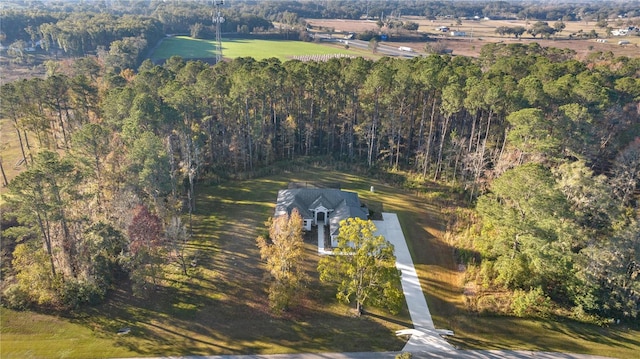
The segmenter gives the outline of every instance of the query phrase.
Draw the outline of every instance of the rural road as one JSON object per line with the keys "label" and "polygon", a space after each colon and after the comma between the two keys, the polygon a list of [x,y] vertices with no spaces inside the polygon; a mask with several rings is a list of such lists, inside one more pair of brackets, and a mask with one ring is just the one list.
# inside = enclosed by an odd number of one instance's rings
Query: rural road
{"label": "rural road", "polygon": [[[402,51],[397,48],[399,47],[393,47],[381,41],[378,45],[377,52],[381,54],[384,54],[389,56],[411,58],[421,56],[420,54],[416,52]],[[348,41],[348,45],[352,47],[357,47],[363,49],[368,49],[369,45],[369,42],[361,40],[351,39],[353,40],[342,40],[343,42]]]}
{"label": "rural road", "polygon": [[[337,42],[342,43],[351,47],[368,50],[369,46],[369,42],[367,41],[352,39],[347,40],[340,37],[340,35],[330,36],[328,34],[316,33],[315,37],[316,36],[325,42]],[[378,53],[390,56],[399,57],[412,58],[418,56],[422,56],[416,52],[403,51],[399,50],[397,46],[396,47],[388,45],[383,42],[379,42],[377,50]]]}
{"label": "rural road", "polygon": [[[538,359],[611,359],[604,357],[574,354],[543,352],[519,351],[505,351],[493,350],[489,351],[459,350],[435,353],[413,353],[412,359],[529,359],[533,358]],[[400,353],[396,352],[366,352],[362,353],[315,353],[293,354],[255,355],[231,355],[209,356],[186,356],[131,358],[125,359],[393,359]]]}

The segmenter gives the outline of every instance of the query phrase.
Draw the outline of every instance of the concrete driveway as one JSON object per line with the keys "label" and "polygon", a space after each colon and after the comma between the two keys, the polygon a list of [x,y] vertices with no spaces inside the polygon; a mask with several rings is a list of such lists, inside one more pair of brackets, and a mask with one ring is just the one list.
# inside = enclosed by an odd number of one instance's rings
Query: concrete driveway
{"label": "concrete driveway", "polygon": [[436,330],[424,295],[404,236],[397,215],[393,213],[382,213],[383,221],[373,221],[378,230],[378,234],[382,235],[395,246],[396,266],[402,273],[401,282],[414,329],[398,331],[397,335],[410,335],[410,338],[403,349],[403,351],[415,353],[424,352],[443,352],[456,350],[441,335],[446,333],[454,334],[445,330]]}
{"label": "concrete driveway", "polygon": [[[413,353],[413,358],[483,358],[487,359],[516,358],[572,359],[603,359],[604,357],[577,354],[544,352],[497,350],[486,351],[474,350],[457,350],[444,339],[442,335],[454,335],[454,333],[444,329],[436,329],[434,324],[423,292],[405,239],[396,213],[383,213],[383,221],[374,221],[379,233],[394,245],[396,257],[396,266],[402,273],[401,281],[414,329],[398,331],[398,335],[405,333],[411,336],[402,351]],[[381,356],[374,356],[370,353],[369,358],[386,358],[385,353],[380,353]]]}

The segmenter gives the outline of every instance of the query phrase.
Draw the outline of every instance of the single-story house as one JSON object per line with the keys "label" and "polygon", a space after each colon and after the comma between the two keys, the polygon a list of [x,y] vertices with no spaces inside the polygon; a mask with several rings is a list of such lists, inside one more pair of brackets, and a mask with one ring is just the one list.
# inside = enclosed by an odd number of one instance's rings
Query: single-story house
{"label": "single-story house", "polygon": [[332,247],[337,247],[337,239],[340,221],[349,218],[360,218],[366,220],[369,216],[368,208],[360,202],[358,195],[354,192],[343,191],[338,189],[310,188],[292,189],[280,190],[278,193],[274,217],[276,217],[286,214],[290,214],[295,207],[298,210],[304,221],[304,230],[307,231],[311,230],[311,225],[316,226],[320,225],[329,227],[329,233]]}

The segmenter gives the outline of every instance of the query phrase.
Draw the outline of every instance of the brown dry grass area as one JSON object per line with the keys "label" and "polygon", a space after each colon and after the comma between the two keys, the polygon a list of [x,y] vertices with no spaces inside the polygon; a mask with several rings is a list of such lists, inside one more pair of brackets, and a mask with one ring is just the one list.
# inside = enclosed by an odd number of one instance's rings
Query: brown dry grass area
{"label": "brown dry grass area", "polygon": [[[590,53],[611,51],[615,56],[640,57],[640,48],[634,45],[624,47],[613,43],[599,43],[594,40],[545,40],[525,38],[520,40],[512,38],[487,38],[459,39],[447,37],[442,37],[437,40],[443,43],[447,49],[452,49],[454,55],[474,57],[478,57],[483,46],[490,43],[501,43],[512,44],[519,43],[523,44],[538,43],[543,47],[567,48],[575,51],[577,59],[585,59]],[[416,49],[420,49],[424,50],[425,43],[409,43],[400,46],[410,46]]]}
{"label": "brown dry grass area", "polygon": [[[455,20],[428,20],[412,17],[402,19],[416,22],[420,25],[419,32],[426,33],[438,41],[443,43],[447,49],[452,49],[454,55],[475,57],[479,56],[482,46],[491,43],[521,43],[525,44],[536,42],[545,47],[569,48],[576,51],[578,59],[583,59],[590,53],[600,51],[604,52],[611,51],[616,56],[640,57],[640,36],[614,37],[607,39],[605,30],[595,26],[595,22],[565,22],[566,28],[554,39],[547,40],[538,38],[533,38],[526,33],[521,40],[510,37],[502,37],[495,33],[495,29],[500,26],[528,26],[526,21],[490,20],[475,21],[471,20],[464,20],[460,26],[456,25]],[[309,24],[333,29],[337,32],[360,32],[368,30],[378,31],[376,21],[366,20],[307,19]],[[587,34],[594,29],[602,39],[606,39],[606,43],[600,43],[593,39],[570,39],[569,35],[580,30]],[[454,30],[466,32],[468,37],[455,38],[434,30],[440,26],[447,26]],[[394,43],[394,45],[411,47],[420,52],[424,52],[425,42]],[[616,44],[621,40],[627,40],[632,44],[621,46]],[[392,37],[395,32],[391,31]]]}
{"label": "brown dry grass area", "polygon": [[46,60],[45,56],[38,55],[34,56],[32,64],[18,64],[12,63],[8,57],[0,55],[0,85],[22,79],[27,79],[35,77],[45,78],[46,70],[42,62]]}
{"label": "brown dry grass area", "polygon": [[327,28],[333,28],[335,32],[361,32],[369,30],[378,31],[378,26],[376,25],[376,21],[366,20],[354,20],[332,19],[307,19],[307,24],[314,26],[319,26]]}
{"label": "brown dry grass area", "polygon": [[[14,125],[7,119],[0,119],[0,160],[2,163],[4,171],[9,183],[15,176],[17,176],[24,167],[24,165],[19,164],[22,157],[18,137],[16,133]],[[3,180],[0,178],[0,195],[5,194],[7,190],[3,185]]]}

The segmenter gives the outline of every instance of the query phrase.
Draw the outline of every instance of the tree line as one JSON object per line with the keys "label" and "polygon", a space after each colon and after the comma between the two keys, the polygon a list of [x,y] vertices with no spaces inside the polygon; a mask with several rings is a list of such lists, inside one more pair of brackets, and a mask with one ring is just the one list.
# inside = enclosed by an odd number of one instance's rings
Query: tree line
{"label": "tree line", "polygon": [[234,5],[240,7],[245,12],[249,12],[272,21],[277,21],[286,12],[294,14],[300,18],[320,18],[361,19],[362,17],[377,18],[389,16],[423,16],[429,19],[446,17],[457,18],[490,17],[496,19],[506,19],[525,18],[533,20],[554,21],[561,19],[568,21],[580,20],[587,21],[596,21],[600,19],[615,18],[619,15],[637,16],[638,1],[621,3],[612,1],[608,2],[590,3],[586,2],[573,4],[565,3],[549,3],[541,7],[539,3],[534,1],[457,1],[453,2],[439,1],[405,0],[385,1],[386,0],[361,1],[337,0],[339,1],[264,1],[256,3],[249,1],[234,2]]}
{"label": "tree line", "polygon": [[[10,183],[8,201],[14,221],[10,231],[13,265],[2,269],[15,276],[14,297],[41,303],[60,302],[60,288],[68,288],[70,298],[78,298],[78,293],[104,295],[115,275],[129,274],[142,292],[153,287],[165,263],[176,263],[188,276],[188,257],[182,249],[188,238],[188,224],[178,220],[194,211],[198,181],[233,178],[242,173],[256,173],[279,161],[290,161],[307,156],[325,156],[377,170],[404,170],[426,179],[447,182],[463,191],[469,203],[476,204],[484,227],[470,248],[482,255],[482,280],[514,290],[540,290],[558,303],[602,314],[637,316],[638,278],[637,184],[640,177],[638,159],[640,133],[638,103],[640,97],[639,60],[597,52],[584,61],[574,60],[574,52],[521,44],[484,46],[479,59],[434,55],[407,60],[384,58],[376,62],[362,58],[337,58],[321,62],[238,59],[213,65],[173,57],[160,67],[146,60],[137,71],[106,72],[94,58],[86,57],[69,66],[52,67],[47,79],[31,79],[6,84],[0,89],[3,116],[13,122],[27,169]],[[138,234],[134,229],[144,224],[148,229]]]}
{"label": "tree line", "polygon": [[[105,8],[102,2],[84,4],[78,8],[58,8],[55,3],[43,8],[31,7],[7,7],[0,10],[3,21],[0,25],[0,42],[8,44],[9,54],[16,62],[28,63],[32,60],[25,49],[38,47],[55,57],[79,57],[98,54],[105,60],[115,73],[127,68],[137,68],[153,46],[167,34],[178,33],[187,34],[193,32],[194,27],[198,28],[197,35],[214,39],[215,27],[213,20],[214,8],[209,2],[189,2],[153,3],[135,2],[130,9],[117,6]],[[225,18],[222,28],[223,32],[241,32],[264,31],[273,27],[271,22],[250,13],[243,13],[234,8],[228,9],[223,8],[222,13]],[[141,12],[140,4],[147,10]]]}
{"label": "tree line", "polygon": [[[188,34],[196,24],[204,29],[203,36],[213,37],[215,25],[212,21],[216,8],[211,0],[202,0],[171,2],[160,1],[61,2],[25,2],[16,0],[8,3],[0,12],[3,20],[0,24],[0,40],[7,45],[22,41],[34,47],[36,42],[41,41],[44,50],[59,49],[70,56],[81,56],[94,53],[99,48],[109,51],[113,41],[129,38],[143,38],[148,46],[155,44],[165,34]],[[429,19],[442,18],[455,19],[481,17],[522,19],[546,21],[569,21],[580,20],[597,22],[619,17],[619,22],[631,24],[632,18],[637,15],[637,1],[623,4],[618,2],[591,4],[556,4],[542,8],[536,3],[497,1],[487,2],[428,2],[414,0],[410,1],[265,1],[237,1],[231,6],[222,6],[220,10],[226,21],[220,25],[224,33],[264,31],[273,28],[272,22],[294,25],[304,24],[306,18],[343,18],[347,19],[376,18],[380,20],[404,16],[423,16]],[[549,28],[542,28],[542,34],[552,33]]]}

